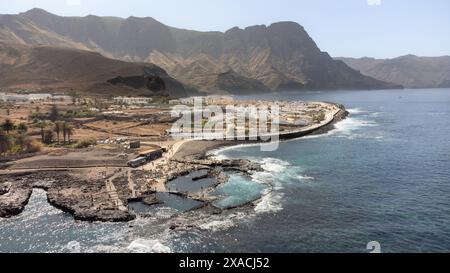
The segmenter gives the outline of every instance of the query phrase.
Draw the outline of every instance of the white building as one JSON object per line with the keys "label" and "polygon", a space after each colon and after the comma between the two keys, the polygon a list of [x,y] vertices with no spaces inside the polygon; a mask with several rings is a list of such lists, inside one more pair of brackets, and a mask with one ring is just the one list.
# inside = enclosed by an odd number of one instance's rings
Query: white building
{"label": "white building", "polygon": [[206,96],[205,100],[208,105],[227,105],[235,103],[233,97],[229,96],[222,96],[216,95]]}
{"label": "white building", "polygon": [[60,102],[69,102],[73,99],[72,98],[71,96],[61,95],[54,95],[46,93],[27,94],[7,93],[0,93],[0,100],[7,102],[14,103],[25,103],[41,101],[46,101],[50,100]]}
{"label": "white building", "polygon": [[179,99],[179,101],[181,104],[188,105],[194,105],[194,103],[204,103],[206,101],[205,98],[206,97],[197,96],[195,97],[183,98]]}
{"label": "white building", "polygon": [[28,95],[24,95],[12,93],[5,93],[0,97],[4,102],[17,103],[23,103],[28,102]]}
{"label": "white building", "polygon": [[66,102],[70,102],[72,101],[72,97],[71,96],[63,95],[55,95],[51,97],[52,102],[53,101]]}
{"label": "white building", "polygon": [[50,94],[29,94],[28,96],[28,100],[31,101],[41,101],[46,100],[51,98],[53,96]]}
{"label": "white building", "polygon": [[143,104],[147,104],[152,102],[153,100],[152,98],[138,97],[115,97],[114,100],[116,104],[126,104],[130,105]]}

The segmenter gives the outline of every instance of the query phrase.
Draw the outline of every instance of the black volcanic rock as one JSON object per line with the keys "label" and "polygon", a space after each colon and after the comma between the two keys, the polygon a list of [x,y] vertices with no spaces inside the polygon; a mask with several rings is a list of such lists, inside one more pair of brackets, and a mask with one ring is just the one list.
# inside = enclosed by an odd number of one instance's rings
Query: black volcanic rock
{"label": "black volcanic rock", "polygon": [[138,89],[143,88],[147,88],[152,91],[162,91],[166,90],[165,83],[163,79],[161,77],[153,75],[141,75],[139,76],[133,76],[125,77],[119,76],[110,80],[108,80],[108,82],[115,85],[120,84],[122,84],[134,88]]}
{"label": "black volcanic rock", "polygon": [[60,92],[66,90],[75,90],[80,93],[116,95],[141,95],[145,96],[160,95],[169,95],[173,97],[186,97],[190,91],[179,82],[171,77],[161,68],[155,65],[147,63],[133,63],[107,58],[96,52],[66,48],[45,47],[41,46],[37,47],[4,44],[0,42],[0,87],[11,88],[19,88],[25,86],[30,90],[45,87],[57,88]]}

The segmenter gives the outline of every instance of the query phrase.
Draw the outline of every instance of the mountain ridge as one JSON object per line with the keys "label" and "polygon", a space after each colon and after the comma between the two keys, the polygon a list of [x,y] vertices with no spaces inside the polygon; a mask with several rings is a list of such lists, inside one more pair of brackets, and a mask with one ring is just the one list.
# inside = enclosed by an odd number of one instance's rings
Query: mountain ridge
{"label": "mountain ridge", "polygon": [[[107,95],[114,96],[122,94],[133,95],[138,94],[144,96],[160,96],[187,97],[192,90],[186,90],[183,85],[171,77],[161,68],[153,64],[145,63],[133,63],[107,58],[97,52],[61,47],[36,46],[34,47],[23,45],[0,43],[0,87],[13,89],[25,89],[31,91],[41,91],[70,92],[75,91],[95,95]],[[114,83],[110,81],[118,77],[126,78],[131,77],[144,84],[137,86],[127,83]]]}
{"label": "mountain ridge", "polygon": [[[286,21],[265,25],[250,26],[242,29],[235,27],[223,32],[214,31],[202,32],[170,27],[150,17],[131,17],[125,18],[88,15],[83,17],[62,17],[40,9],[34,9],[17,15],[0,15],[0,41],[11,40],[17,43],[35,45],[62,46],[99,52],[106,57],[135,62],[151,62],[164,68],[170,75],[188,85],[208,93],[236,93],[240,87],[249,92],[258,92],[252,89],[261,87],[263,92],[275,92],[287,89],[359,89],[398,88],[399,86],[383,82],[361,74],[340,61],[334,60],[326,52],[322,52],[303,27],[298,23]],[[194,76],[192,70],[199,72]],[[231,82],[224,83],[225,78]]]}
{"label": "mountain ridge", "polygon": [[450,87],[450,56],[428,57],[418,56],[411,54],[389,59],[379,59],[367,57],[359,58],[349,58],[341,57],[336,59],[341,60],[354,69],[368,76],[384,81],[402,85],[408,88],[446,88]]}

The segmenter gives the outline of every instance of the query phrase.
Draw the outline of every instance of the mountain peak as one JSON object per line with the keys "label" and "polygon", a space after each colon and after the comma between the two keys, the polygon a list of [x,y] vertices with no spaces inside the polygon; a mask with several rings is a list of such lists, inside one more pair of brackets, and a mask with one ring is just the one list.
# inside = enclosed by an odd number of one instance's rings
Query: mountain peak
{"label": "mountain peak", "polygon": [[265,24],[259,25],[254,25],[246,27],[243,29],[237,26],[234,27],[229,29],[224,33],[230,33],[244,31],[254,31],[271,29],[272,30],[287,30],[285,31],[298,30],[305,31],[304,27],[297,23],[292,21],[282,21],[273,23],[269,26],[263,25]]}
{"label": "mountain peak", "polygon": [[406,54],[408,55],[401,56],[396,59],[410,59],[417,58],[419,57],[413,54]]}
{"label": "mountain peak", "polygon": [[26,15],[30,15],[34,16],[39,15],[44,15],[49,16],[47,15],[55,16],[57,16],[51,13],[50,13],[43,9],[39,8],[35,8],[31,9],[23,13],[20,14]]}
{"label": "mountain peak", "polygon": [[143,21],[150,21],[157,22],[161,24],[164,24],[151,17],[143,17],[129,16],[130,17],[126,18],[126,20]]}
{"label": "mountain peak", "polygon": [[292,21],[277,21],[279,22],[275,22],[270,25],[271,26],[278,25],[285,26],[289,26],[302,27],[299,23]]}
{"label": "mountain peak", "polygon": [[229,30],[225,31],[225,34],[237,32],[239,32],[243,30],[237,26],[230,28]]}
{"label": "mountain peak", "polygon": [[299,29],[304,30],[304,27],[298,23],[297,22],[289,21],[279,21],[281,22],[276,22],[271,24],[269,27],[270,28],[277,28],[294,29]]}

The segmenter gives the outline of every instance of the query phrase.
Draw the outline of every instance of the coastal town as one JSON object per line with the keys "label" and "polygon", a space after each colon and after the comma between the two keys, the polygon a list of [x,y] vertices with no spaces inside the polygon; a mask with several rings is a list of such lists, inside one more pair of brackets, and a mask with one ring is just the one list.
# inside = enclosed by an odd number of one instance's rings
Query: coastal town
{"label": "coastal town", "polygon": [[[320,263],[302,253],[367,253],[359,259],[382,253],[450,253],[450,65],[450,1],[362,0],[340,1],[283,0],[247,1],[198,1],[4,0],[0,6],[0,255],[46,253],[36,263],[7,261],[13,265],[48,266],[45,257],[63,252],[68,264],[91,269],[83,260],[91,255],[101,270],[120,265],[130,268],[132,255],[148,270],[160,267],[171,272],[276,271],[286,267],[297,271],[310,261],[312,268],[341,265],[347,269],[356,263],[354,258],[336,263],[318,255]],[[403,265],[414,265],[419,259],[401,261]]]}
{"label": "coastal town", "polygon": [[206,106],[215,106],[222,108],[232,105],[262,107],[273,103],[279,107],[278,136],[281,140],[301,137],[306,135],[325,132],[331,129],[334,123],[347,115],[344,106],[323,102],[242,100],[227,96],[194,97],[178,99],[135,97],[119,97],[103,98],[72,95],[0,93],[0,155],[0,217],[12,217],[21,213],[26,206],[34,188],[46,189],[49,203],[58,208],[73,215],[77,220],[96,221],[128,221],[140,216],[145,217],[151,210],[142,210],[142,206],[150,208],[155,205],[168,204],[174,199],[187,204],[184,210],[207,209],[218,213],[222,210],[258,202],[258,198],[226,207],[219,205],[222,197],[212,193],[216,187],[227,182],[230,173],[248,175],[261,168],[257,163],[242,159],[230,160],[219,160],[209,155],[210,151],[221,147],[248,143],[251,141],[234,139],[229,140],[177,139],[171,135],[171,127],[181,117],[173,115],[172,110],[176,104],[191,108],[197,100]]}

